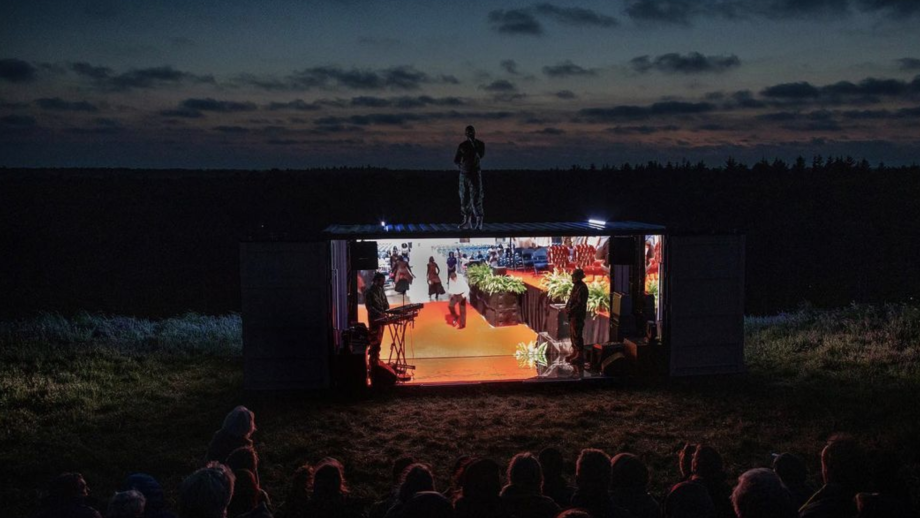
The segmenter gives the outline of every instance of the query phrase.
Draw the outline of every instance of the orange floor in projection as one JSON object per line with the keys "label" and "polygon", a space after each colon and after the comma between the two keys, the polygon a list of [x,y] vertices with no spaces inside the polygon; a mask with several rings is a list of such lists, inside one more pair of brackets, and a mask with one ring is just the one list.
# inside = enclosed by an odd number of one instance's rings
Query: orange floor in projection
{"label": "orange floor in projection", "polygon": [[[536,340],[537,334],[524,324],[513,326],[493,327],[471,306],[467,305],[467,326],[462,330],[452,326],[447,302],[426,302],[415,321],[414,327],[409,328],[406,339],[408,363],[416,366],[411,384],[514,380],[529,379],[537,375],[534,367],[518,361],[514,355],[518,344]],[[386,361],[390,354],[390,335],[386,332],[381,349],[381,359]],[[359,306],[359,320],[366,322],[366,310]]]}

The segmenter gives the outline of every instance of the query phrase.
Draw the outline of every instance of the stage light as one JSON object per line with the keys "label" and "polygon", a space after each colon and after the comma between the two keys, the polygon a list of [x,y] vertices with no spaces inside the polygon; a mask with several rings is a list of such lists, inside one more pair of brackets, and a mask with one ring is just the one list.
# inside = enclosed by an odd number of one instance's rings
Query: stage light
{"label": "stage light", "polygon": [[606,227],[606,221],[595,219],[589,219],[588,222],[589,226],[596,228],[602,229]]}
{"label": "stage light", "polygon": [[380,223],[381,227],[386,227],[386,225],[385,221],[381,221]]}

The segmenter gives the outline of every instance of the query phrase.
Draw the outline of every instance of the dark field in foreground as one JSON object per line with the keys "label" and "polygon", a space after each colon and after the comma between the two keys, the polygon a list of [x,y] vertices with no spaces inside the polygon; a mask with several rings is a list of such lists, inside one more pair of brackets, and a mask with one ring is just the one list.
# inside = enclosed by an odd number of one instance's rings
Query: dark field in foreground
{"label": "dark field in foreground", "polygon": [[869,448],[896,454],[904,461],[916,504],[920,490],[920,333],[920,307],[900,306],[853,306],[833,311],[803,310],[777,317],[747,319],[747,375],[707,379],[629,380],[609,387],[564,385],[473,387],[395,392],[362,400],[347,400],[333,396],[269,398],[243,394],[238,317],[187,316],[158,322],[82,315],[69,320],[49,314],[26,322],[0,323],[0,501],[11,516],[30,514],[47,479],[61,471],[80,470],[98,498],[105,500],[130,471],[145,471],[160,479],[172,503],[180,480],[199,465],[211,436],[226,412],[241,402],[256,411],[262,481],[277,505],[284,499],[287,478],[300,463],[332,455],[344,462],[354,497],[370,501],[387,489],[391,459],[408,453],[434,466],[439,489],[445,488],[452,461],[461,454],[488,456],[505,463],[517,452],[557,444],[572,461],[580,448],[599,447],[611,454],[627,450],[639,455],[652,467],[652,492],[657,496],[677,478],[676,453],[684,441],[702,441],[720,448],[732,477],[748,468],[769,465],[771,452],[793,451],[807,460],[813,481],[819,476],[818,452],[831,432],[850,431]]}

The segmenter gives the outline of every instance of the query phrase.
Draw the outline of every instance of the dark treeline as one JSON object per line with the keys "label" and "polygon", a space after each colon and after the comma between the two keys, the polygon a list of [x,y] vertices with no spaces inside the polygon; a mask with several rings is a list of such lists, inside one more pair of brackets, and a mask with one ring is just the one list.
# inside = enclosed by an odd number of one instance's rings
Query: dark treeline
{"label": "dark treeline", "polygon": [[[26,170],[0,169],[0,316],[8,318],[43,311],[96,311],[156,317],[191,311],[213,314],[240,310],[238,241],[254,235],[317,240],[328,223],[458,222],[457,171],[396,171],[372,168],[334,168],[308,171]],[[581,221],[590,217],[658,223],[683,231],[740,232],[747,234],[747,313],[764,314],[794,308],[804,302],[820,306],[837,306],[852,302],[908,301],[920,291],[920,222],[920,167],[885,167],[846,157],[789,162],[765,160],[750,166],[731,160],[716,168],[698,162],[574,166],[569,170],[484,171],[486,222]]]}

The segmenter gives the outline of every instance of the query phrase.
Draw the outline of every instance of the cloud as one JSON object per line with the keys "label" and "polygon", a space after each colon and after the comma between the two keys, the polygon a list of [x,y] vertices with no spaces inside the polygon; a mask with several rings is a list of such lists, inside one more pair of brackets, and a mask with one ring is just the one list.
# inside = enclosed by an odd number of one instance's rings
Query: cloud
{"label": "cloud", "polygon": [[631,67],[637,72],[644,73],[654,70],[666,73],[679,74],[720,73],[741,66],[741,60],[733,54],[728,56],[705,56],[698,52],[691,52],[685,55],[674,53],[663,54],[651,59],[646,55],[634,58],[629,62]]}
{"label": "cloud", "polygon": [[590,27],[611,28],[619,25],[618,20],[611,16],[599,13],[590,9],[575,7],[566,7],[544,2],[522,8],[505,10],[499,9],[489,12],[488,20],[493,30],[503,34],[539,36],[543,35],[545,31],[540,19],[549,20],[566,25],[578,27]]}
{"label": "cloud", "polygon": [[541,3],[534,6],[534,11],[539,15],[550,17],[561,23],[580,27],[589,26],[604,27],[602,28],[616,27],[619,23],[616,18],[598,13],[592,10],[578,7],[562,7],[547,3]]}
{"label": "cloud", "polygon": [[619,126],[608,128],[604,131],[619,135],[647,135],[662,132],[671,132],[679,130],[679,127],[674,125],[657,126],[638,125],[640,126]]}
{"label": "cloud", "polygon": [[556,78],[562,78],[576,76],[597,76],[597,69],[588,69],[575,64],[571,60],[567,60],[556,65],[549,66],[545,66],[541,69],[546,76]]}
{"label": "cloud", "polygon": [[496,80],[491,83],[482,85],[479,86],[479,89],[490,92],[495,93],[509,93],[517,91],[517,87],[511,82],[507,80]]}
{"label": "cloud", "polygon": [[725,19],[756,18],[785,19],[806,17],[831,19],[848,17],[858,13],[878,13],[893,18],[905,19],[920,13],[920,2],[913,0],[629,0],[625,11],[632,20],[645,23],[688,25],[696,18],[721,18]]}
{"label": "cloud", "polygon": [[280,110],[313,111],[319,110],[322,108],[317,102],[308,103],[300,99],[296,99],[288,102],[272,102],[267,105],[266,108],[273,111]]}
{"label": "cloud", "polygon": [[606,108],[588,108],[578,111],[578,118],[588,122],[604,122],[622,120],[633,120],[644,119],[655,116],[683,115],[704,113],[716,110],[715,104],[706,102],[661,101],[648,106],[622,105]]}
{"label": "cloud", "polygon": [[764,88],[759,94],[764,97],[790,102],[812,101],[839,102],[846,100],[867,100],[874,103],[877,97],[905,97],[920,94],[920,76],[916,76],[911,82],[895,79],[866,78],[859,82],[841,81],[828,85],[818,87],[808,82],[802,82],[782,83]]}
{"label": "cloud", "polygon": [[547,127],[540,130],[537,130],[530,132],[534,134],[553,135],[561,135],[566,133],[566,131],[562,129],[553,127]]}
{"label": "cloud", "polygon": [[250,132],[250,129],[245,127],[239,126],[217,126],[211,129],[215,131],[220,132],[226,134],[246,134]]}
{"label": "cloud", "polygon": [[899,64],[899,69],[903,71],[915,71],[920,70],[920,59],[914,58],[903,58],[896,60]]}
{"label": "cloud", "polygon": [[254,103],[250,102],[224,101],[211,98],[189,98],[180,103],[179,108],[192,111],[226,113],[232,113],[249,111],[253,111],[258,108]]}
{"label": "cloud", "polygon": [[501,34],[541,36],[544,32],[543,27],[533,14],[527,10],[523,9],[513,9],[509,10],[500,9],[491,11],[488,15],[488,19],[493,29]]}
{"label": "cloud", "polygon": [[420,108],[427,106],[461,106],[467,103],[458,97],[447,97],[437,98],[425,95],[420,96],[403,96],[390,98],[386,98],[365,96],[351,98],[350,105],[357,107],[367,107],[378,108],[393,107],[405,109]]}
{"label": "cloud", "polygon": [[43,110],[65,112],[63,111],[86,112],[97,112],[98,108],[94,105],[86,101],[78,101],[74,102],[66,101],[58,97],[53,98],[41,98],[34,101],[37,106]]}
{"label": "cloud", "polygon": [[626,9],[627,15],[632,19],[644,22],[652,22],[670,24],[688,25],[692,15],[697,13],[690,1],[678,0],[638,0],[630,2]]}
{"label": "cloud", "polygon": [[0,125],[18,128],[22,128],[33,127],[37,125],[37,122],[35,118],[30,116],[16,115],[8,115],[6,116],[0,117]]}
{"label": "cloud", "polygon": [[179,108],[173,109],[161,110],[159,113],[161,116],[171,118],[201,118],[205,115],[201,111],[185,108]]}
{"label": "cloud", "polygon": [[765,97],[788,99],[814,99],[820,96],[820,90],[807,82],[793,82],[791,83],[784,83],[771,86],[764,88],[759,94]]}
{"label": "cloud", "polygon": [[553,94],[556,98],[567,100],[574,99],[578,96],[575,93],[569,90],[561,90]]}
{"label": "cloud", "polygon": [[324,89],[377,90],[415,90],[428,83],[458,84],[460,80],[450,75],[441,75],[434,77],[411,66],[397,66],[379,70],[354,68],[348,69],[333,65],[312,67],[295,71],[283,79],[259,76],[252,74],[241,74],[236,78],[236,82],[246,84],[267,90],[301,90]]}
{"label": "cloud", "polygon": [[0,59],[0,80],[6,81],[12,83],[27,83],[33,81],[36,77],[36,67],[25,61],[13,58]]}
{"label": "cloud", "polygon": [[165,66],[135,69],[120,73],[116,73],[108,67],[92,65],[84,62],[71,63],[70,69],[79,76],[85,77],[93,81],[98,87],[109,90],[124,91],[135,89],[146,89],[166,85],[174,86],[189,83],[203,83],[216,84],[215,78],[209,75],[199,75],[174,69],[170,66]]}
{"label": "cloud", "polygon": [[521,72],[518,71],[518,65],[515,60],[511,59],[501,61],[500,66],[504,70],[508,73],[513,75],[517,75]]}
{"label": "cloud", "polygon": [[357,126],[366,126],[377,125],[390,126],[395,125],[400,126],[415,122],[422,122],[448,120],[453,121],[484,120],[501,120],[513,117],[515,113],[506,111],[490,112],[460,112],[451,110],[446,112],[418,113],[384,113],[360,114],[343,117],[334,116],[318,118],[313,122],[321,126],[351,124]]}

